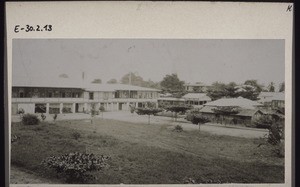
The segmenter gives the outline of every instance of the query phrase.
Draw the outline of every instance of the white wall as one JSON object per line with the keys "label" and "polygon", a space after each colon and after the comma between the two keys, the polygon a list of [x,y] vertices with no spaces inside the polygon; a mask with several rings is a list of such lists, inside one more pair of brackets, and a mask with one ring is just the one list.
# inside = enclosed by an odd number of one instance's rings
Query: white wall
{"label": "white wall", "polygon": [[35,104],[33,103],[19,103],[18,106],[18,111],[20,108],[24,109],[26,115],[27,112],[28,113],[34,113],[35,108]]}

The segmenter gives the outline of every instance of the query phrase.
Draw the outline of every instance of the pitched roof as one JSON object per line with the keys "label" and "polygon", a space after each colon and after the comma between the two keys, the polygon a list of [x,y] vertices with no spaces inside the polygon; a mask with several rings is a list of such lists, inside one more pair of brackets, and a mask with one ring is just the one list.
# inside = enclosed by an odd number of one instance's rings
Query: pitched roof
{"label": "pitched roof", "polygon": [[90,84],[85,87],[85,89],[88,91],[120,91],[125,90],[140,91],[153,91],[157,92],[161,90],[149,88],[137,86],[122,84]]}
{"label": "pitched roof", "polygon": [[244,97],[239,97],[237,98],[224,98],[220,99],[204,104],[206,106],[237,106],[246,109],[253,109],[257,106],[262,106],[262,104],[258,103],[258,102],[243,98]]}
{"label": "pitched roof", "polygon": [[136,86],[123,84],[101,84],[89,83],[85,83],[81,80],[76,80],[69,78],[54,78],[48,77],[50,78],[26,77],[19,77],[15,76],[17,77],[13,77],[12,86],[15,87],[37,87],[58,88],[79,88],[84,89],[88,91],[111,91],[124,90],[145,91],[161,91],[159,90],[155,89]]}
{"label": "pitched roof", "polygon": [[12,80],[12,86],[15,87],[41,87],[46,88],[44,87],[51,88],[83,88],[83,82],[81,81],[75,81],[69,78],[55,78],[51,77],[47,78],[35,77],[29,76],[31,77],[22,77],[14,76]]}
{"label": "pitched roof", "polygon": [[261,99],[258,101],[263,102],[271,102],[273,100],[279,100],[284,101],[285,99],[285,93],[283,92],[261,92],[258,97],[259,98]]}
{"label": "pitched roof", "polygon": [[183,85],[185,86],[207,86],[203,83],[187,83],[185,84]]}
{"label": "pitched roof", "polygon": [[157,99],[159,100],[172,101],[185,101],[185,100],[181,98],[167,97],[162,97]]}
{"label": "pitched roof", "polygon": [[188,99],[192,99],[202,101],[211,101],[211,98],[209,97],[204,93],[189,93],[185,95],[181,98]]}
{"label": "pitched roof", "polygon": [[[240,116],[246,116],[251,117],[256,113],[258,112],[263,113],[260,110],[256,109],[246,109],[240,108],[239,112],[237,114],[233,114],[233,115]],[[205,106],[199,110],[200,112],[205,113],[216,113],[212,110],[216,107],[212,106]]]}

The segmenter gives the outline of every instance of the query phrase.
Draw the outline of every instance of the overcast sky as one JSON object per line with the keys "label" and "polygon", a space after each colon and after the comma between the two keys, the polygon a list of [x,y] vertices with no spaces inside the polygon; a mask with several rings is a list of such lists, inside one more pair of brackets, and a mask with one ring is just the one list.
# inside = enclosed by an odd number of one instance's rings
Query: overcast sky
{"label": "overcast sky", "polygon": [[208,84],[217,81],[227,83],[231,81],[242,83],[246,80],[250,79],[254,79],[267,86],[272,80],[277,85],[284,81],[284,40],[239,40],[179,39],[13,39],[13,80],[21,79],[30,77],[36,79],[51,79],[55,80],[59,75],[64,73],[68,75],[71,81],[79,81],[82,77],[83,70],[89,82],[98,77],[104,82],[112,78],[120,80],[122,76],[129,72],[136,72],[146,80],[161,81],[166,74],[177,73],[180,79],[186,82],[202,82]]}

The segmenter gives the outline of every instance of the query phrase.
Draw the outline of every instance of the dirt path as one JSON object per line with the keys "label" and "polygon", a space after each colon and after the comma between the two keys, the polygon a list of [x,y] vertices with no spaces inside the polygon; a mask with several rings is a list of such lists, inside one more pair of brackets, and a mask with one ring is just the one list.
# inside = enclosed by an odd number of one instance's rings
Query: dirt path
{"label": "dirt path", "polygon": [[[251,138],[259,138],[263,137],[268,133],[267,130],[257,129],[233,127],[221,125],[211,124],[204,124],[206,125],[201,125],[201,131],[209,132],[210,133],[220,135],[225,135],[238,137]],[[122,112],[110,112],[104,113],[103,118],[106,119],[111,119],[129,122],[138,123],[147,123],[148,121],[148,116],[144,115],[131,114],[128,112],[120,111]],[[153,125],[161,125],[165,124],[173,126],[180,125],[182,126],[184,130],[199,130],[199,126],[197,125],[192,124],[188,122],[182,118],[179,118],[175,123],[172,118],[168,117],[156,116],[151,116],[150,123]]]}

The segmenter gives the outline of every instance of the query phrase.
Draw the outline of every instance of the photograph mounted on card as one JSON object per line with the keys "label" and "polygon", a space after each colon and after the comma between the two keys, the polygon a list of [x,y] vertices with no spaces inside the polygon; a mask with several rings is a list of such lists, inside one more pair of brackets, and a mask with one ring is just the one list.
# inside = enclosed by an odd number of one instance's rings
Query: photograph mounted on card
{"label": "photograph mounted on card", "polygon": [[9,179],[10,186],[33,184],[44,186],[58,184],[79,186],[93,184],[101,186],[106,184],[123,185],[155,185],[189,184],[221,186],[238,186],[242,184],[277,186],[292,186],[292,33],[293,3],[156,2],[140,2],[7,2],[7,46],[8,104],[7,117],[9,144],[7,148]]}

